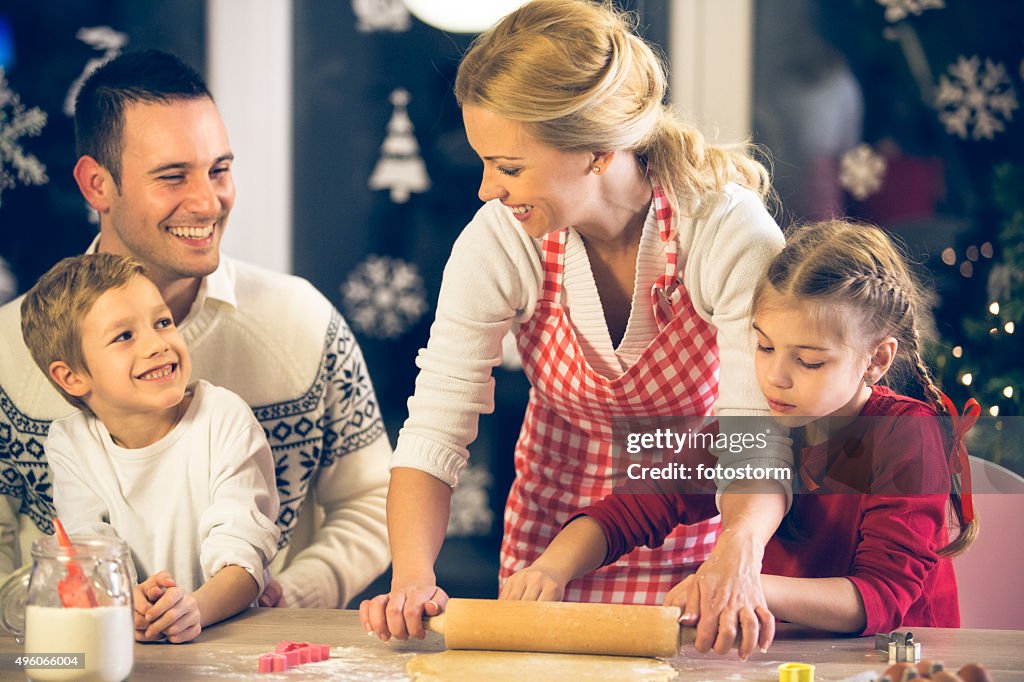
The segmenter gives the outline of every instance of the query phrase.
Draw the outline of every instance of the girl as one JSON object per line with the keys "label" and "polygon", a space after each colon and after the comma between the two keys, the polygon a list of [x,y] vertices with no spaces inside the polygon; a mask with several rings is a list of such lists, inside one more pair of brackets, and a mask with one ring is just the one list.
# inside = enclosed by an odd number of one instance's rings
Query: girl
{"label": "girl", "polygon": [[[799,492],[785,521],[766,548],[761,578],[769,609],[782,620],[831,631],[870,634],[905,626],[957,627],[960,621],[951,557],[967,549],[977,530],[968,493],[961,494],[959,470],[968,471],[961,428],[954,429],[952,442],[936,416],[950,414],[953,405],[937,390],[920,354],[920,327],[925,313],[921,292],[898,251],[880,229],[833,220],[796,229],[755,290],[752,311],[757,342],[755,364],[758,382],[775,418],[792,428],[798,444]],[[559,599],[566,582],[642,544],[657,546],[678,521],[693,522],[694,508],[683,494],[613,495],[579,512],[535,563],[506,582],[502,598]],[[878,383],[899,369],[911,373],[928,395],[927,404],[899,394]],[[695,578],[690,575],[670,591],[664,603],[693,611]],[[947,508],[960,530],[952,543],[947,539]]]}

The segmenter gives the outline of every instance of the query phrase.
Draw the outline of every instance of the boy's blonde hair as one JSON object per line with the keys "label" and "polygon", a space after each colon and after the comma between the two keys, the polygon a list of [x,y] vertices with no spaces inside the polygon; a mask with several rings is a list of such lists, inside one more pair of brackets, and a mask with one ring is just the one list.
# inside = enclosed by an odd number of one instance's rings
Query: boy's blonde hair
{"label": "boy's blonde hair", "polygon": [[82,400],[65,392],[54,380],[49,371],[50,365],[56,361],[64,361],[72,370],[88,372],[82,344],[81,323],[101,295],[107,291],[124,286],[137,276],[146,274],[142,263],[134,258],[103,253],[66,257],[46,272],[28,292],[21,303],[21,324],[24,341],[37,365],[68,402],[77,408],[90,411]]}
{"label": "boy's blonde hair", "polygon": [[720,192],[727,182],[737,182],[766,198],[771,194],[768,171],[748,153],[747,145],[716,145],[708,143],[697,129],[683,122],[664,102],[668,78],[662,60],[635,31],[635,17],[616,9],[607,1],[598,4],[589,0],[534,0],[514,11],[476,39],[460,63],[454,89],[459,106],[474,105],[524,125],[529,134],[541,143],[565,152],[632,151],[650,179],[664,189],[677,215],[691,215],[709,195]]}

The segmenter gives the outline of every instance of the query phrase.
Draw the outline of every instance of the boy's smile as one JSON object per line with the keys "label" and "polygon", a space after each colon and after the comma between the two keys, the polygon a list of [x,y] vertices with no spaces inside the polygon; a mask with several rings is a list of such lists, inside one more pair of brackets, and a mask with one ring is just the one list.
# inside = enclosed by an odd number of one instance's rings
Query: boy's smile
{"label": "boy's smile", "polygon": [[117,430],[116,424],[141,418],[161,423],[169,419],[171,427],[177,416],[177,407],[184,397],[191,370],[186,344],[175,326],[168,309],[155,285],[144,276],[136,276],[124,286],[106,291],[97,300],[81,322],[81,335],[86,369],[78,374],[82,382],[82,397],[113,435]]}

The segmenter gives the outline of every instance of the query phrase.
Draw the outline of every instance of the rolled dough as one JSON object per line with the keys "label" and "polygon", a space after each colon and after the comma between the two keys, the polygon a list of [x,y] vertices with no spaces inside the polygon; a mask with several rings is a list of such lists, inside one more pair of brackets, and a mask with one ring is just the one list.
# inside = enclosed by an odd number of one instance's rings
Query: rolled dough
{"label": "rolled dough", "polygon": [[409,662],[405,670],[416,682],[433,682],[474,679],[486,679],[492,682],[541,682],[549,680],[566,680],[581,681],[618,679],[641,680],[647,682],[660,682],[674,679],[678,674],[669,664],[657,659],[632,657],[465,650],[448,650],[441,652],[416,655]]}

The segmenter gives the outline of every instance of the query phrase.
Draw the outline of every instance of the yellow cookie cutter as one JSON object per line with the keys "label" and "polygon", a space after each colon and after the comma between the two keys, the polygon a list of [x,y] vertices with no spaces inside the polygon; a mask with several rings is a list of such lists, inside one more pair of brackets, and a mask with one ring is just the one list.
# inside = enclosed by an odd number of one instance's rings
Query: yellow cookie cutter
{"label": "yellow cookie cutter", "polygon": [[779,666],[779,682],[813,682],[814,678],[814,666],[810,664],[798,663],[785,663]]}

